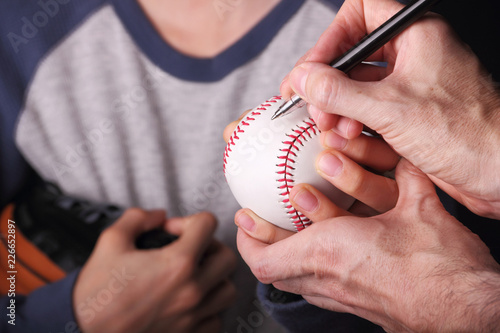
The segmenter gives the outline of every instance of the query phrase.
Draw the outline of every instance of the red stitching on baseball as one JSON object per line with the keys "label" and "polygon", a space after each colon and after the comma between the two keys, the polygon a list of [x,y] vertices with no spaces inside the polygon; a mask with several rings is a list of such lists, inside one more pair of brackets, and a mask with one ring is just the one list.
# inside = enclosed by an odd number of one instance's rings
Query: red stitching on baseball
{"label": "red stitching on baseball", "polygon": [[292,134],[285,134],[293,140],[282,141],[285,147],[279,150],[286,154],[278,157],[278,159],[286,161],[285,163],[281,163],[276,166],[281,169],[277,171],[278,175],[285,175],[281,178],[277,178],[277,183],[284,183],[278,186],[278,189],[284,189],[285,191],[279,194],[284,197],[282,201],[293,224],[297,231],[301,231],[313,222],[303,214],[299,212],[291,205],[289,200],[290,190],[293,186],[294,180],[292,171],[296,169],[292,165],[296,162],[291,156],[297,156],[297,153],[304,144],[304,143],[320,132],[313,120],[310,118],[302,122],[306,125],[302,126],[297,125],[297,129],[292,129]]}
{"label": "red stitching on baseball", "polygon": [[[251,121],[255,121],[255,116],[261,115],[261,112],[255,111],[251,111],[241,123],[237,127],[234,131],[227,143],[224,153],[223,158],[223,171],[226,176],[226,171],[227,159],[231,151],[231,146],[233,146],[237,143],[234,142],[240,139],[237,133],[244,133],[243,126],[249,126]],[[283,98],[280,96],[275,96],[268,100],[267,100],[258,107],[257,106],[256,110],[267,110],[267,106],[268,107],[272,105],[268,103],[275,103]]]}
{"label": "red stitching on baseball", "polygon": [[283,143],[285,144],[292,145],[293,148],[298,149],[299,149],[296,145],[295,147],[295,142],[293,141],[284,141]]}
{"label": "red stitching on baseball", "polygon": [[[276,174],[282,175],[282,178],[278,178],[276,182],[283,183],[277,188],[286,190],[278,194],[283,197],[282,202],[285,206],[286,212],[292,220],[292,223],[298,232],[311,224],[311,221],[301,213],[294,209],[290,202],[289,198],[290,190],[293,186],[293,173],[295,160],[291,156],[297,156],[296,152],[300,151],[300,146],[303,146],[305,141],[320,133],[311,117],[303,122],[306,126],[297,126],[297,129],[292,129],[292,133],[286,135],[291,139],[283,142],[286,147],[280,150],[286,155],[278,156],[278,158],[285,161],[276,165],[279,169]],[[236,141],[240,139],[237,133],[245,133],[243,126],[249,126],[251,121],[254,121],[256,116],[262,115],[260,111],[266,111],[268,107],[272,106],[271,103],[275,103],[282,100],[281,96],[275,96],[260,105],[255,110],[250,112],[247,116],[234,131],[228,142],[225,149],[223,161],[223,170],[226,175],[227,158],[232,150],[231,147],[235,145]]]}
{"label": "red stitching on baseball", "polygon": [[293,176],[293,174],[291,174],[291,173],[284,170],[283,171],[279,171],[275,173],[282,175],[280,174],[284,174],[289,176]]}
{"label": "red stitching on baseball", "polygon": [[[293,156],[297,156],[297,154],[290,149],[280,149],[280,151],[286,152],[288,154],[292,154]],[[284,142],[285,144],[287,143],[285,142]]]}

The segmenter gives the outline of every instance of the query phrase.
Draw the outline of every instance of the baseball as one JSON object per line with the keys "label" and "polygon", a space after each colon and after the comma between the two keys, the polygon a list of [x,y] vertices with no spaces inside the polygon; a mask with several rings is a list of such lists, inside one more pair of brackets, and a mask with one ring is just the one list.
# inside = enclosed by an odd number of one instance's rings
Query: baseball
{"label": "baseball", "polygon": [[309,219],[292,207],[289,198],[290,190],[295,184],[304,183],[310,184],[326,195],[339,207],[346,209],[352,205],[354,199],[336,188],[330,183],[322,178],[316,171],[315,164],[317,155],[323,150],[319,139],[320,132],[307,111],[305,106],[285,116],[272,120],[272,116],[282,104],[284,100],[279,96],[275,96],[252,110],[240,121],[230,138],[225,150],[223,166],[226,179],[233,194],[240,205],[244,208],[249,208],[262,218],[282,228],[293,231],[300,231],[312,223]]}

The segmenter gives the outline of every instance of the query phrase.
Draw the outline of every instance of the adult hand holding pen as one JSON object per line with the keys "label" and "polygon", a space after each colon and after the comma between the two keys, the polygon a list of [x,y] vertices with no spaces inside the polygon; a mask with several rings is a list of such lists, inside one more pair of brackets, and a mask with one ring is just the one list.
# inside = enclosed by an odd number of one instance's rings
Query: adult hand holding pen
{"label": "adult hand holding pen", "polygon": [[[298,208],[314,222],[311,227],[287,237],[272,238],[267,223],[254,215],[237,215],[239,252],[262,283],[271,283],[279,289],[303,295],[310,303],[335,311],[352,313],[381,325],[387,332],[496,332],[500,324],[498,315],[500,282],[499,267],[483,242],[448,213],[442,205],[429,178],[476,212],[488,216],[499,216],[499,109],[500,101],[494,86],[471,51],[460,42],[438,16],[430,15],[412,26],[369,59],[388,62],[388,68],[360,66],[349,73],[349,77],[325,64],[349,48],[355,40],[383,22],[402,6],[391,0],[347,0],[335,20],[316,45],[282,84],[282,94],[287,97],[294,91],[310,104],[310,112],[323,130],[332,129],[325,135],[323,143],[342,151],[349,148],[353,133],[360,132],[360,122],[377,130],[396,151],[404,156],[396,171],[396,179],[399,191],[396,207],[382,214],[367,218],[348,216],[326,218]],[[249,231],[252,222],[238,220],[243,216],[251,217],[255,225]]]}
{"label": "adult hand holding pen", "polygon": [[402,7],[395,0],[351,0],[345,2],[334,21],[317,43],[299,63],[282,85],[282,95],[288,96],[294,91],[309,103],[309,110],[322,130],[333,129],[326,136],[325,143],[333,148],[339,148],[346,144],[342,137],[351,138],[360,133],[360,122],[377,131],[399,153],[427,174],[433,182],[477,214],[495,218],[500,218],[500,155],[498,149],[500,142],[500,97],[491,79],[483,69],[475,55],[457,38],[446,23],[436,15],[428,15],[402,33],[368,59],[372,61],[386,61],[389,67],[381,68],[365,65],[358,66],[347,76],[325,64],[341,54],[362,36],[374,29]]}

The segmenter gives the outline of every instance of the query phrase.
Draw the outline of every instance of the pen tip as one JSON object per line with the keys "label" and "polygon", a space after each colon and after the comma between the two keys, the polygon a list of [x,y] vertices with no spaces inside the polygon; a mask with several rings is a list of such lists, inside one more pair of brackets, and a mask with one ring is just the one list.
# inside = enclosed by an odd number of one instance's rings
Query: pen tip
{"label": "pen tip", "polygon": [[276,112],[272,115],[271,120],[275,120],[275,119],[280,117],[281,116],[283,112],[282,111],[284,104],[280,106]]}

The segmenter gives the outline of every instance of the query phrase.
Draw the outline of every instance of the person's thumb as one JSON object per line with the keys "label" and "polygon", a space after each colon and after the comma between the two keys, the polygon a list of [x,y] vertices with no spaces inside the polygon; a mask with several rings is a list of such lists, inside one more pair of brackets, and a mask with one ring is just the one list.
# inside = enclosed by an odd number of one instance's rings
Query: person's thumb
{"label": "person's thumb", "polygon": [[381,115],[374,108],[378,110],[383,110],[384,101],[371,97],[377,95],[379,82],[368,82],[358,81],[351,79],[344,73],[327,65],[313,62],[306,62],[293,69],[290,75],[290,84],[295,93],[308,103],[314,106],[320,110],[327,113],[336,114],[354,119],[376,130],[373,126]]}
{"label": "person's thumb", "polygon": [[122,216],[112,225],[105,230],[103,234],[105,234],[106,242],[112,243],[115,248],[134,248],[135,241],[138,236],[143,233],[163,226],[166,220],[166,212],[163,210],[157,210],[147,211],[137,208],[131,208],[126,210]]}
{"label": "person's thumb", "polygon": [[437,195],[435,185],[429,178],[429,177],[407,160],[402,158],[397,167],[395,177],[399,190],[399,196],[396,208],[399,206],[412,207],[419,209],[429,208],[427,204],[434,204],[441,205],[439,198]]}

